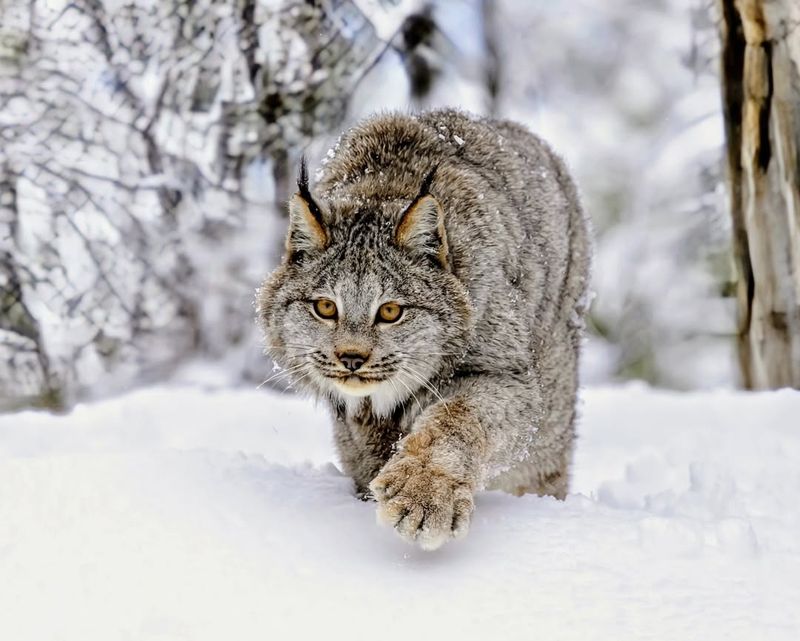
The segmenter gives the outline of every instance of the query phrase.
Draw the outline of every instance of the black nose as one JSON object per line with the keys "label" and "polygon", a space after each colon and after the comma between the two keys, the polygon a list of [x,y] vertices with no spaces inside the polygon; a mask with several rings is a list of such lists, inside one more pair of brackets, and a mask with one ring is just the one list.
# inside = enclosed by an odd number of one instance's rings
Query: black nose
{"label": "black nose", "polygon": [[354,372],[360,368],[366,362],[366,358],[363,354],[348,352],[338,355],[339,359],[346,368],[352,372]]}

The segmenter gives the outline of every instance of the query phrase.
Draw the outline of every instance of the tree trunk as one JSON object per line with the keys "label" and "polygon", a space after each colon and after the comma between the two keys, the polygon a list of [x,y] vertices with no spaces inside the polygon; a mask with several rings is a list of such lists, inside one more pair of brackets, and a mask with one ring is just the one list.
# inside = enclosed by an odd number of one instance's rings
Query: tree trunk
{"label": "tree trunk", "polygon": [[718,0],[721,21],[723,101],[728,149],[727,153],[735,256],[738,273],[739,332],[738,343],[743,382],[747,388],[800,387],[800,4],[795,0]]}

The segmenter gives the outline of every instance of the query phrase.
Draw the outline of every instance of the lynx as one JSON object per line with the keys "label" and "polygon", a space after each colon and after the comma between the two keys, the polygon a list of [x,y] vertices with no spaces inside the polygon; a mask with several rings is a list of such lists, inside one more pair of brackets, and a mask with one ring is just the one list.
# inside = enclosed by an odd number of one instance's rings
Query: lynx
{"label": "lynx", "polygon": [[353,478],[358,494],[377,501],[378,520],[427,550],[467,533],[477,490],[499,489],[518,495],[533,493],[565,498],[573,448],[578,361],[590,255],[587,224],[575,188],[562,161],[540,139],[518,124],[445,110],[412,115],[389,114],[370,118],[343,134],[319,172],[312,191],[303,161],[296,194],[290,200],[285,256],[257,293],[257,314],[265,336],[267,352],[298,387],[326,400],[333,415],[335,440],[344,471]]}

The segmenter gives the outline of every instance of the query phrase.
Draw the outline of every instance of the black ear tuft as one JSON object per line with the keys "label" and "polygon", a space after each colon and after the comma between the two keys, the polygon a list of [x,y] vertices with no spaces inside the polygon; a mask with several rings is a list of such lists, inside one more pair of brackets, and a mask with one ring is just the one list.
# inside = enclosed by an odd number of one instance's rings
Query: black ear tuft
{"label": "black ear tuft", "polygon": [[439,166],[438,163],[430,170],[423,180],[420,191],[417,196],[418,197],[414,200],[418,200],[424,196],[429,194],[431,185],[434,179]]}
{"label": "black ear tuft", "polygon": [[298,192],[302,199],[307,203],[309,211],[316,220],[319,225],[323,225],[323,219],[321,211],[317,204],[314,200],[310,192],[308,178],[307,165],[305,155],[301,156],[299,173],[297,182]]}
{"label": "black ear tuft", "polygon": [[300,165],[300,169],[297,182],[298,192],[293,195],[289,202],[289,229],[286,241],[287,255],[290,262],[298,262],[310,252],[318,251],[325,248],[328,242],[328,235],[321,210],[310,193],[305,157],[302,157]]}
{"label": "black ear tuft", "polygon": [[431,260],[439,266],[445,269],[449,269],[447,236],[444,223],[444,211],[438,200],[429,192],[438,167],[436,165],[424,178],[419,192],[411,204],[402,215],[395,229],[394,241],[396,245],[418,256]]}

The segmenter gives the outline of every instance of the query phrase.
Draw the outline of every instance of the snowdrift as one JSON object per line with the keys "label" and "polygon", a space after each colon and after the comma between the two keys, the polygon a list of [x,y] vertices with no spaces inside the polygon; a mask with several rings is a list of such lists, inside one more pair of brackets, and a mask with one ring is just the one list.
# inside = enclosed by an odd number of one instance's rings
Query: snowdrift
{"label": "snowdrift", "polygon": [[481,493],[469,537],[430,554],[406,545],[392,531],[375,525],[374,505],[354,499],[349,481],[337,471],[326,413],[306,400],[264,392],[169,386],[141,390],[113,400],[79,406],[65,417],[32,412],[0,416],[0,638],[17,641],[78,640],[367,639],[537,639],[704,639],[796,639],[800,625],[800,420],[800,393],[789,391],[758,394],[720,392],[679,395],[633,386],[584,390],[572,493],[564,503],[548,498]]}

